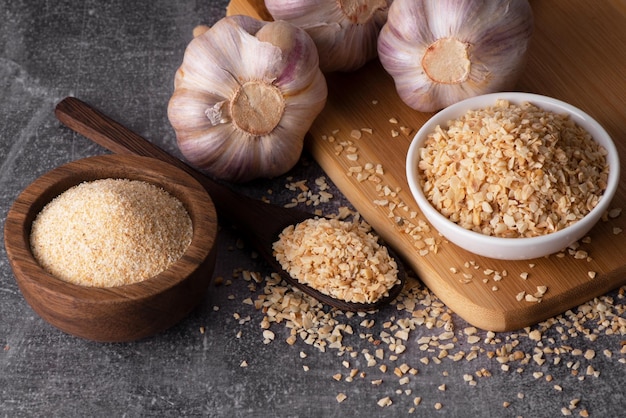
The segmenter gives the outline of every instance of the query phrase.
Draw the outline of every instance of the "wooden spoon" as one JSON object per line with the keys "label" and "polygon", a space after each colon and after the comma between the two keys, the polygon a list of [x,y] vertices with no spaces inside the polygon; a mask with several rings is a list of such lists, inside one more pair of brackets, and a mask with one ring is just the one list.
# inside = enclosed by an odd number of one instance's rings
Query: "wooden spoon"
{"label": "wooden spoon", "polygon": [[266,203],[237,193],[213,180],[87,104],[76,98],[69,97],[64,99],[56,106],[55,115],[65,125],[111,151],[120,154],[133,154],[155,158],[182,169],[197,179],[208,192],[214,203],[219,217],[227,218],[242,229],[256,249],[267,261],[288,283],[325,304],[347,311],[365,311],[374,310],[392,301],[401,291],[406,280],[406,273],[396,254],[388,247],[390,255],[397,260],[399,283],[389,290],[388,295],[373,303],[353,303],[328,296],[309,286],[299,282],[284,271],[273,255],[272,245],[278,238],[281,231],[286,227],[317,216],[307,212]]}

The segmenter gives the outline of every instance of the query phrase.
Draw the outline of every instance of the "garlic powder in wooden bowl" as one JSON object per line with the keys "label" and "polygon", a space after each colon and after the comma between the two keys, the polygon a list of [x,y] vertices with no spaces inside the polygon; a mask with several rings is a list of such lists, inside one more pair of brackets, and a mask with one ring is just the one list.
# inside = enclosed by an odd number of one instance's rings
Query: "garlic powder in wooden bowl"
{"label": "garlic powder in wooden bowl", "polygon": [[82,183],[65,191],[46,205],[33,222],[30,239],[33,255],[43,268],[57,278],[78,285],[98,287],[110,287],[136,283],[154,276],[165,270],[181,257],[191,242],[193,231],[191,219],[182,203],[163,189],[144,181],[121,179],[101,179]]}
{"label": "garlic powder in wooden bowl", "polygon": [[285,228],[273,246],[275,258],[293,278],[331,297],[353,303],[373,303],[386,296],[391,288],[400,282],[396,261],[389,254],[386,247],[380,244],[376,235],[370,232],[371,228],[364,222],[352,222],[321,218],[312,218]]}

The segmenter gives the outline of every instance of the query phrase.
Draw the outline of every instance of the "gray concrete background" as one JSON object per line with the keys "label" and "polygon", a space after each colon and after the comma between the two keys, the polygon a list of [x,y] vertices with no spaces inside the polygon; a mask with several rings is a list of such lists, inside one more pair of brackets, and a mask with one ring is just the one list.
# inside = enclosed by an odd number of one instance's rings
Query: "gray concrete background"
{"label": "gray concrete background", "polygon": [[[289,332],[281,323],[271,326],[277,339],[265,345],[260,326],[264,314],[243,302],[246,297],[257,298],[263,286],[252,292],[241,278],[232,278],[232,285],[212,286],[203,304],[187,318],[166,332],[139,342],[120,344],[96,343],[69,336],[47,324],[32,311],[18,291],[2,245],[0,252],[0,417],[52,416],[65,417],[212,416],[244,417],[285,416],[302,417],[395,416],[498,417],[554,417],[569,413],[575,416],[622,417],[626,406],[624,288],[588,304],[591,314],[586,321],[578,309],[523,331],[491,335],[479,330],[480,341],[471,345],[462,331],[468,325],[452,312],[450,321],[455,335],[450,355],[477,347],[480,354],[473,361],[442,358],[440,365],[431,360],[442,352],[436,345],[424,351],[420,339],[435,339],[445,331],[442,326],[420,326],[410,333],[405,350],[396,361],[387,358],[368,368],[361,350],[383,347],[359,337],[359,333],[372,332],[379,340],[385,322],[411,315],[390,306],[368,317],[377,323],[370,331],[360,326],[362,318],[337,317],[356,331],[343,341],[359,354],[354,358],[334,350],[320,351],[299,340],[292,346],[284,342]],[[52,112],[60,99],[72,95],[88,102],[178,156],[172,129],[166,117],[166,104],[172,92],[173,76],[195,25],[213,23],[225,14],[226,1],[13,0],[0,2],[0,219],[4,219],[10,206],[21,190],[46,171],[72,160],[105,153],[102,148],[60,126]],[[219,241],[219,261],[215,275],[228,280],[238,268],[269,274],[268,266],[253,257],[251,248],[239,246],[240,235],[228,225],[222,225]],[[324,174],[306,154],[299,165],[288,175],[239,187],[242,192],[283,204],[297,195],[283,186],[290,180],[305,180],[315,190],[314,179]],[[503,366],[492,354],[515,341],[526,357]],[[423,291],[417,305],[434,318],[444,318],[446,312],[426,303],[435,297]],[[320,207],[327,214],[348,203],[331,183],[332,201]],[[403,385],[392,370],[405,363],[419,371]],[[545,352],[543,365],[531,358],[539,351]],[[345,380],[351,369],[360,370],[352,383]],[[388,396],[393,404],[382,408],[377,401]],[[540,331],[541,341],[529,338],[530,331]],[[347,396],[340,404],[335,398],[340,392]],[[421,404],[414,407],[414,397],[421,397]],[[337,373],[344,375],[339,382],[332,377]],[[385,373],[378,368],[383,363],[389,368]],[[583,354],[592,349],[596,356]]]}

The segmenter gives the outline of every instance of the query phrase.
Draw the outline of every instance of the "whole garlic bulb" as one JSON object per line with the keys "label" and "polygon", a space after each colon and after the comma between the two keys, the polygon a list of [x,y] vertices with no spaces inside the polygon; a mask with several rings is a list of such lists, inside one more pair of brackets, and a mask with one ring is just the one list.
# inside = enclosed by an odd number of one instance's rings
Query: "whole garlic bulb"
{"label": "whole garlic bulb", "polygon": [[377,55],[377,41],[378,35],[387,18],[388,9],[393,0],[265,0],[265,5],[272,17],[277,20],[285,20],[297,26],[306,30],[313,39],[318,49],[320,58],[320,68],[326,73],[337,71],[342,71],[346,72],[358,69]]}
{"label": "whole garlic bulb", "polygon": [[175,76],[175,88],[168,105],[168,117],[176,133],[178,148],[192,165],[220,179],[236,182],[243,182],[262,177],[273,177],[285,173],[297,163],[302,151],[305,134],[326,103],[327,93],[326,81],[319,67],[316,47],[307,32],[283,21],[264,22],[245,16],[224,17],[205,32],[198,30],[195,37],[187,46],[182,63]]}
{"label": "whole garlic bulb", "polygon": [[512,89],[520,76],[525,63],[527,50],[533,29],[533,15],[528,0],[395,0],[390,8],[387,22],[381,31],[378,41],[378,56],[386,71],[393,77],[398,94],[405,103],[418,111],[429,112],[438,110],[466,98],[482,94]]}

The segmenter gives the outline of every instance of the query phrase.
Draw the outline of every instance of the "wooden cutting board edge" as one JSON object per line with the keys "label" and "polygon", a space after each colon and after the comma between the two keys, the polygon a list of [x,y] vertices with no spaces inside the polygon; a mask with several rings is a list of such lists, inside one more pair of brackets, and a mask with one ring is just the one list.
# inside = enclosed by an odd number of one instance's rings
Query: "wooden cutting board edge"
{"label": "wooden cutting board edge", "polygon": [[[337,163],[337,157],[329,145],[320,146],[320,135],[328,134],[319,127],[324,124],[316,121],[306,142],[307,149],[341,191],[345,194],[354,206],[382,237],[402,255],[404,260],[418,275],[425,285],[451,309],[467,321],[480,328],[495,331],[507,331],[523,328],[554,316],[618,287],[626,284],[626,265],[622,265],[617,268],[609,265],[607,269],[595,268],[601,272],[594,280],[579,280],[564,291],[543,299],[541,303],[527,304],[500,305],[484,288],[470,298],[455,281],[459,280],[437,262],[432,260],[436,255],[417,258],[397,249],[408,244],[401,234],[397,234],[381,216],[379,209],[371,204],[374,194],[365,192],[367,198],[363,199],[363,191],[354,192],[357,187],[353,179],[337,170],[338,165],[347,170],[348,164]],[[244,14],[260,19],[267,20],[271,19],[264,7],[262,0],[232,0],[227,9],[227,15]],[[408,188],[405,181],[402,167],[401,173],[396,169],[391,177],[398,179],[402,193],[407,193]],[[424,119],[415,126],[419,127],[427,119],[428,115],[421,115]],[[478,258],[468,253],[467,260]],[[446,242],[446,247],[454,245]]]}

